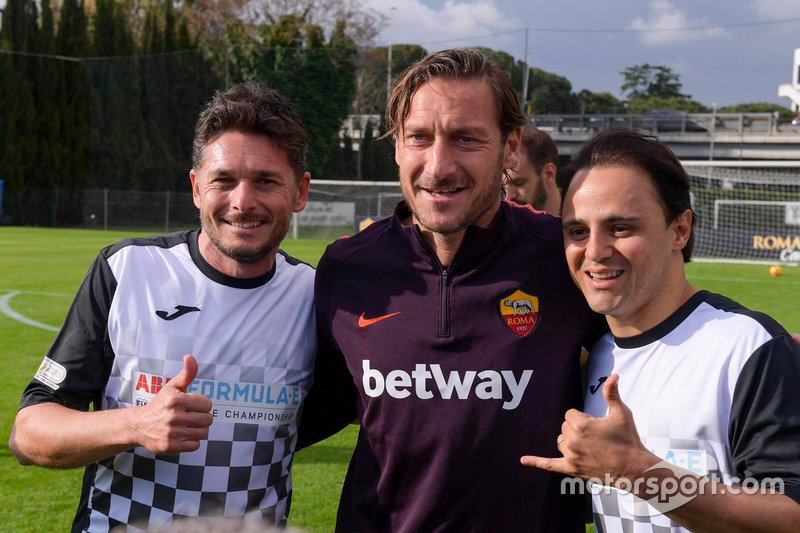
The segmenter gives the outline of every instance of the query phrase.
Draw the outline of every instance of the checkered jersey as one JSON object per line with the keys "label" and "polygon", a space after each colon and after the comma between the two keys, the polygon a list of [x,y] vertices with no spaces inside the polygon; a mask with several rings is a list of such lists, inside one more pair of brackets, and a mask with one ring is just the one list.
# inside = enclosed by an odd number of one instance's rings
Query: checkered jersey
{"label": "checkered jersey", "polygon": [[51,400],[76,408],[112,409],[145,404],[153,399],[165,382],[181,371],[183,354],[190,353],[197,359],[199,371],[189,390],[212,398],[214,419],[207,438],[195,452],[159,456],[139,446],[87,467],[82,497],[72,531],[106,531],[118,525],[132,524],[144,527],[182,517],[240,516],[284,524],[289,510],[291,489],[290,466],[295,443],[298,411],[310,385],[316,338],[313,314],[313,269],[279,253],[272,271],[260,278],[243,280],[227,277],[209,266],[198,252],[196,231],[151,238],[127,240],[102,251],[81,286],[66,321],[42,367],[23,395],[22,406]]}
{"label": "checkered jersey", "polygon": [[[752,312],[724,297],[701,290],[670,317],[651,330],[634,337],[618,338],[606,335],[593,347],[589,361],[585,411],[594,416],[605,416],[608,408],[601,391],[604,378],[614,373],[620,374],[619,390],[622,401],[631,408],[642,443],[662,460],[729,485],[751,478],[760,481],[770,478],[784,479],[787,494],[800,502],[800,427],[797,414],[800,410],[797,391],[800,386],[800,352],[790,336],[773,320],[762,314]],[[611,533],[677,532],[686,530],[643,500],[609,487],[593,489],[593,514],[597,531]]]}

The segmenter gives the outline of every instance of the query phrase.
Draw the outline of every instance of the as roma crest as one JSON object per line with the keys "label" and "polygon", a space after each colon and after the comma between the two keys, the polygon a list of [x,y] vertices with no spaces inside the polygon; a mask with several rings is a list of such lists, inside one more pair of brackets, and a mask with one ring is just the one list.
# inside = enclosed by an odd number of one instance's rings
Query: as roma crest
{"label": "as roma crest", "polygon": [[500,299],[500,312],[503,320],[510,330],[520,336],[525,336],[531,332],[537,324],[539,317],[539,305],[538,298],[521,291],[517,290],[506,297]]}

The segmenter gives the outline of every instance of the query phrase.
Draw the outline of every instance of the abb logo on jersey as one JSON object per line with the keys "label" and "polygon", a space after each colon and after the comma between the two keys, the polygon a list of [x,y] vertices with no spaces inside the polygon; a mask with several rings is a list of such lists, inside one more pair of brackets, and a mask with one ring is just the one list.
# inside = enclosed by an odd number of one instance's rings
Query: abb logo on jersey
{"label": "abb logo on jersey", "polygon": [[[467,399],[473,388],[476,397],[483,400],[496,399],[502,400],[506,386],[511,394],[511,399],[503,403],[502,408],[506,410],[513,410],[518,406],[533,374],[533,370],[524,370],[518,381],[512,370],[497,371],[493,370],[475,371],[471,370],[463,372],[463,376],[457,371],[453,369],[446,378],[438,364],[415,364],[415,370],[410,373],[400,370],[392,370],[385,376],[377,369],[370,368],[370,360],[366,359],[362,361],[363,374],[362,381],[365,393],[371,397],[378,397],[385,392],[393,398],[401,399],[409,397],[413,393],[421,400],[434,398],[434,391],[438,390],[442,399],[450,399],[454,392],[458,399]],[[433,390],[428,390],[428,381],[432,378],[435,386]],[[476,377],[480,380],[475,384]]]}

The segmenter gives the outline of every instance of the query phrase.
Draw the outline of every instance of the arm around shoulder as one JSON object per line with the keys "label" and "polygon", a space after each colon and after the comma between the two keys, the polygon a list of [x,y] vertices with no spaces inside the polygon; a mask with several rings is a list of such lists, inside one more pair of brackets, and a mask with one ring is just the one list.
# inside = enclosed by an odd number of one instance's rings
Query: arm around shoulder
{"label": "arm around shoulder", "polygon": [[297,451],[333,435],[357,418],[358,393],[342,352],[335,341],[332,329],[332,318],[330,312],[330,292],[335,282],[335,273],[339,264],[326,251],[319,263],[315,283],[316,318],[318,345],[314,370],[314,383],[304,401],[298,432]]}

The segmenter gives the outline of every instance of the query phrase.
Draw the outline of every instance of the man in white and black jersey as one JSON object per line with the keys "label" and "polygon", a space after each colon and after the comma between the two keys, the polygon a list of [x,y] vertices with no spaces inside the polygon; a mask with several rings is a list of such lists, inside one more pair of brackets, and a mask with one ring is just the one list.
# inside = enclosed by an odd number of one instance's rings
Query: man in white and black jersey
{"label": "man in white and black jersey", "polygon": [[605,314],[611,331],[591,349],[584,411],[568,410],[556,443],[563,458],[522,457],[523,464],[590,479],[593,484],[593,511],[596,530],[605,532],[748,531],[796,531],[800,518],[800,352],[791,335],[768,316],[747,309],[726,297],[699,289],[688,282],[683,264],[691,258],[694,220],[689,195],[689,178],[672,152],[658,140],[627,130],[610,130],[589,141],[566,170],[563,227],[566,255],[571,274],[593,310]]}
{"label": "man in white and black jersey", "polygon": [[117,526],[134,525],[144,528],[183,517],[239,516],[261,523],[285,523],[291,494],[290,465],[296,441],[297,416],[310,384],[316,345],[313,297],[314,270],[278,250],[292,215],[305,207],[310,178],[304,167],[308,139],[298,114],[284,96],[259,84],[242,84],[215,95],[198,118],[193,147],[193,168],[189,173],[195,206],[199,209],[201,229],[146,238],[126,239],[101,251],[81,285],[61,331],[23,395],[9,445],[20,463],[59,468],[86,466],[79,506],[72,531],[107,531]]}

